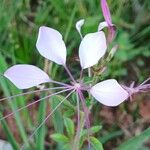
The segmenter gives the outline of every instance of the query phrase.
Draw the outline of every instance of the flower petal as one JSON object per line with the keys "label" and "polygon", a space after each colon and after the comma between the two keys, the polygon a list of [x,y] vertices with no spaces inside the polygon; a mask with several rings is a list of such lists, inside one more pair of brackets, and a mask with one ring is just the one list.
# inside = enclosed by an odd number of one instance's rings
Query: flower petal
{"label": "flower petal", "polygon": [[76,28],[78,32],[79,33],[81,38],[83,38],[82,34],[81,33],[81,28],[84,24],[85,20],[83,19],[82,19],[76,22]]}
{"label": "flower petal", "polygon": [[108,79],[110,80],[106,80],[99,83],[92,87],[90,91],[91,95],[97,100],[101,103],[107,106],[116,106],[123,102],[125,100],[129,97],[129,94],[119,85],[117,81],[113,79]]}
{"label": "flower petal", "polygon": [[85,36],[81,42],[80,46],[79,47],[79,54],[80,62],[81,66],[83,69],[88,68],[98,63],[99,59],[105,54],[107,47],[106,43],[106,39],[105,35],[103,31],[99,31],[101,32],[90,33]]}
{"label": "flower petal", "polygon": [[13,66],[7,70],[6,71],[4,74],[4,76],[10,80],[14,85],[20,89],[27,89],[31,87],[36,86],[42,83],[48,82],[52,81],[51,80],[47,74],[43,71],[35,66],[31,65],[27,65],[26,64],[22,65],[17,65]]}
{"label": "flower petal", "polygon": [[104,18],[105,18],[105,20],[110,27],[112,24],[111,16],[109,8],[106,0],[101,0],[101,6]]}
{"label": "flower petal", "polygon": [[98,27],[98,31],[100,31],[104,28],[107,27],[108,29],[108,37],[107,38],[109,43],[112,42],[112,41],[114,38],[116,34],[116,26],[113,24],[112,23],[110,27],[106,21],[103,22],[101,22]]}
{"label": "flower petal", "polygon": [[100,22],[98,26],[98,31],[100,31],[104,28],[109,26],[108,25],[106,21],[102,22]]}
{"label": "flower petal", "polygon": [[65,65],[66,61],[66,47],[64,41],[62,40],[62,36],[58,31],[48,27],[42,26],[41,28],[40,26],[38,37],[36,44],[36,46],[40,54],[44,57],[50,60],[55,62],[56,63],[61,65]]}

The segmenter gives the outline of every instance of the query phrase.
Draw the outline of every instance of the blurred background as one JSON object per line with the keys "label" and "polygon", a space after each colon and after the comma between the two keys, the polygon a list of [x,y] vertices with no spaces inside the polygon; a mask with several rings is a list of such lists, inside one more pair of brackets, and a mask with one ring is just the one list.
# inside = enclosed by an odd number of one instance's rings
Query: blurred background
{"label": "blurred background", "polygon": [[[68,63],[73,73],[77,72],[80,68],[78,60],[78,47],[81,40],[75,28],[76,21],[83,18],[85,19],[85,24],[83,27],[83,34],[97,31],[98,24],[104,20],[100,6],[100,0],[0,0],[0,72],[1,74],[9,67],[16,64],[32,64],[44,69],[44,58],[41,57],[37,51],[35,45],[39,27],[43,25],[57,29],[63,36],[67,47],[68,59]],[[119,48],[116,53],[113,59],[109,64],[103,78],[115,78],[129,86],[133,80],[136,84],[140,83],[150,75],[150,24],[150,0],[108,0],[113,22],[117,28],[117,34],[113,44],[118,44]],[[110,108],[102,106],[95,106],[91,113],[92,119],[92,124],[96,125],[98,124],[102,125],[102,130],[98,133],[96,135],[104,145],[104,148],[108,150],[117,147],[132,137],[139,134],[150,125],[150,95],[146,94],[135,96],[133,103],[125,103],[116,108]],[[32,111],[34,112],[28,112],[28,110],[24,110],[22,115],[27,119],[29,114],[35,114],[31,120],[23,126],[25,120],[21,121],[21,115],[17,114],[13,117],[9,117],[6,121],[3,120],[0,126],[0,139],[4,139],[11,142],[14,148],[17,149],[19,143],[26,142],[27,138],[27,133],[31,132],[26,129],[34,129],[32,124],[38,116],[39,110],[37,104]],[[19,106],[23,106],[28,102],[22,97],[18,97],[15,102],[4,102],[0,104],[1,117],[6,115]],[[11,83],[6,81],[2,76],[0,79],[0,97],[4,97],[15,94],[19,92]],[[66,75],[62,76],[63,68],[57,65],[51,64],[51,70],[49,73],[52,78],[66,82]],[[48,136],[45,141],[46,145],[55,145]],[[51,129],[51,125],[48,125],[50,134],[51,133],[58,130],[54,122],[55,129]],[[141,147],[147,149],[150,143],[147,142]],[[149,130],[146,137],[150,136],[150,132]],[[34,96],[28,98],[29,101]]]}

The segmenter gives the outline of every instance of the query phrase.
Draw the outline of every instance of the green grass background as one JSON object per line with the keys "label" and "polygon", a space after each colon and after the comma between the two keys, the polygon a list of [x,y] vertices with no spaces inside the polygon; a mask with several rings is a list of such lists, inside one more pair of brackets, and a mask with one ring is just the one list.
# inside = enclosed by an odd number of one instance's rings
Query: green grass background
{"label": "green grass background", "polygon": [[[68,59],[68,64],[75,64],[76,67],[71,70],[76,73],[76,69],[80,69],[77,61],[75,61],[78,54],[78,47],[80,42],[80,38],[75,28],[76,21],[83,18],[86,20],[83,29],[84,36],[87,33],[97,31],[98,23],[104,20],[101,10],[99,0],[0,0],[0,72],[1,74],[9,67],[16,64],[32,64],[44,69],[44,58],[41,57],[37,51],[35,45],[39,27],[43,25],[54,28],[61,32],[64,38],[67,47]],[[104,78],[115,78],[121,81],[129,84],[133,80],[139,83],[149,76],[150,68],[149,69],[150,55],[150,25],[149,27],[150,17],[149,13],[150,9],[150,0],[108,0],[112,16],[113,23],[117,26],[117,35],[114,44],[118,43],[119,48],[112,61],[108,64],[108,68],[105,74]],[[21,114],[17,113],[14,116],[20,137],[22,143],[29,145],[27,128],[32,131],[36,127],[32,120],[29,119],[25,124],[21,117],[28,118],[29,113],[27,109],[21,112]],[[13,101],[8,100],[8,103],[0,103],[0,116],[3,117],[3,112],[7,109],[14,110],[18,107],[26,105],[27,101],[24,97],[20,97]],[[21,92],[17,89],[9,82],[1,76],[0,79],[0,89],[1,97],[8,96]],[[3,120],[1,123],[5,132],[7,139],[13,145],[14,149],[18,149],[18,142],[14,137],[9,128],[9,123]],[[52,77],[58,80],[65,81],[67,76],[61,74],[63,71],[62,67],[56,65],[52,65],[51,72],[49,72]],[[59,110],[56,115],[55,119],[53,120],[56,132],[63,133],[63,123],[57,123],[62,117]],[[44,142],[45,128],[43,128],[37,137],[36,141],[38,149],[44,149]],[[41,103],[38,110],[39,117],[38,121],[41,122],[45,116],[44,107],[45,109],[45,104]],[[56,148],[61,150],[61,144],[59,143]],[[54,107],[57,104],[53,103]]]}

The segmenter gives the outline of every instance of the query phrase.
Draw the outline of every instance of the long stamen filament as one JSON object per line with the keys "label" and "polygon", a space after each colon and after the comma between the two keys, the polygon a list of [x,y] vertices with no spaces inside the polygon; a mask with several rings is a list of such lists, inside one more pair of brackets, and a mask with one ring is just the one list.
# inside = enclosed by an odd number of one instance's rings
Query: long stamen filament
{"label": "long stamen filament", "polygon": [[144,82],[139,85],[140,86],[144,85],[144,84],[150,80],[150,76],[149,78],[144,81]]}
{"label": "long stamen filament", "polygon": [[64,67],[66,71],[70,77],[73,82],[76,83],[76,82],[70,71],[66,65],[64,65]]}
{"label": "long stamen filament", "polygon": [[70,87],[71,85],[65,83],[52,80],[51,83],[53,83],[65,86],[66,87]]}
{"label": "long stamen filament", "polygon": [[[43,125],[48,119],[57,109],[72,93],[76,90],[72,90],[59,104],[55,107],[43,121],[36,129],[31,135],[28,139],[29,141],[36,133]],[[21,147],[21,150],[23,149],[24,145]]]}
{"label": "long stamen filament", "polygon": [[0,118],[0,121],[7,118],[20,111],[31,106],[32,105],[38,102],[48,98],[52,96],[54,96],[61,93],[71,90],[73,89],[66,89],[55,93],[53,93],[47,96],[40,99],[38,99],[38,100],[28,104],[28,105],[25,106],[20,108],[15,111],[14,111],[11,113],[7,115],[2,118]]}
{"label": "long stamen filament", "polygon": [[40,92],[42,92],[51,90],[64,89],[69,87],[63,87],[65,86],[61,87],[57,87],[51,88],[41,89],[33,91],[29,91],[29,92],[22,93],[8,97],[7,97],[0,99],[0,102],[5,100],[8,99],[16,98],[17,97],[26,95],[35,93]]}

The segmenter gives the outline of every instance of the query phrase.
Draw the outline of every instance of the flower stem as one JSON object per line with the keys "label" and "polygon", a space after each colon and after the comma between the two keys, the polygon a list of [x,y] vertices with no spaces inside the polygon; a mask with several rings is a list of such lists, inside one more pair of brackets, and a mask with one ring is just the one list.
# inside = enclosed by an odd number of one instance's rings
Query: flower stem
{"label": "flower stem", "polygon": [[90,136],[89,132],[90,124],[89,115],[89,111],[85,103],[85,99],[82,92],[80,91],[82,90],[77,90],[79,96],[82,104],[83,110],[85,114],[85,122],[86,120],[85,124],[87,129],[88,135],[88,150],[92,149],[91,148],[90,141]]}
{"label": "flower stem", "polygon": [[76,92],[77,106],[77,130],[76,135],[74,141],[72,150],[78,150],[79,148],[80,134],[80,128],[81,130],[80,125],[80,110],[79,97],[78,93]]}

